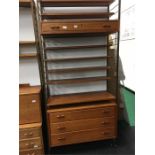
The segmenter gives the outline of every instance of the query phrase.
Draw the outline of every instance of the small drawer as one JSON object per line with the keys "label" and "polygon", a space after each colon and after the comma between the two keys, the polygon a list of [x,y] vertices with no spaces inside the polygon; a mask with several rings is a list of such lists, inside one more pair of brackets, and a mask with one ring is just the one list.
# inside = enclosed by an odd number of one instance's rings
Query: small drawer
{"label": "small drawer", "polygon": [[115,104],[111,104],[114,106],[111,106],[107,104],[109,106],[104,106],[104,104],[102,105],[97,105],[95,108],[95,105],[92,109],[91,105],[89,109],[89,106],[85,107],[85,106],[78,107],[77,109],[75,108],[65,108],[61,110],[62,109],[54,110],[55,111],[51,110],[48,111],[49,115],[49,119],[50,123],[62,122],[66,121],[70,121],[84,119],[102,118],[107,117],[111,117],[116,115],[116,106]]}
{"label": "small drawer", "polygon": [[104,118],[90,119],[85,119],[81,120],[69,121],[58,123],[52,123],[50,126],[52,135],[53,134],[61,134],[61,133],[77,131],[91,129],[98,128],[103,127],[101,128],[106,128],[115,127],[116,123],[116,119],[113,117],[106,117],[108,118]]}
{"label": "small drawer", "polygon": [[100,128],[91,130],[86,130],[75,132],[70,132],[62,134],[56,135],[52,135],[51,138],[51,146],[60,146],[64,145],[80,143],[94,141],[107,139],[111,139],[116,138],[116,129],[114,128],[110,128],[103,130],[103,128]]}
{"label": "small drawer", "polygon": [[41,149],[30,149],[28,150],[20,151],[19,155],[44,155],[43,150]]}
{"label": "small drawer", "polygon": [[19,119],[19,124],[23,124],[32,123],[41,122],[41,118],[40,103],[40,95],[38,94],[30,94],[26,95],[20,95],[19,98],[19,115],[20,121]]}
{"label": "small drawer", "polygon": [[34,137],[38,138],[36,137],[41,137],[41,128],[31,128],[27,129],[20,129],[19,134],[19,138],[20,140],[30,138],[36,138]]}
{"label": "small drawer", "polygon": [[57,34],[74,33],[88,33],[102,32],[100,33],[109,32],[117,32],[119,29],[119,22],[115,20],[111,21],[94,21],[92,22],[88,21],[78,22],[80,21],[70,22],[69,20],[65,22],[47,22],[48,21],[44,22],[44,20],[41,24],[41,33],[44,34]]}
{"label": "small drawer", "polygon": [[32,138],[34,139],[22,140],[19,142],[20,150],[23,149],[37,149],[41,147],[42,147],[42,143],[41,138]]}

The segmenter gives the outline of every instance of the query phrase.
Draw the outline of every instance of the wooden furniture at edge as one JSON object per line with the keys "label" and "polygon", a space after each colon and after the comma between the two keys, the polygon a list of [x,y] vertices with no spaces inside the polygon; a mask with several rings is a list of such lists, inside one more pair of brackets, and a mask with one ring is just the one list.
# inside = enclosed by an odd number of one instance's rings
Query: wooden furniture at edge
{"label": "wooden furniture at edge", "polygon": [[[48,130],[49,146],[53,147],[72,144],[95,141],[99,140],[114,139],[117,137],[117,111],[116,96],[107,91],[108,92],[93,92],[74,94],[64,95],[48,96],[48,89],[44,86],[45,90],[44,92],[48,98],[44,100],[47,104],[47,116]],[[39,33],[36,35],[43,38],[39,39],[39,40],[44,52],[42,53],[43,55],[46,53],[46,49],[44,41],[44,38],[49,37],[47,38],[66,36],[73,35],[93,34],[95,35],[102,34],[107,37],[112,33],[117,33],[119,30],[119,20],[109,20],[109,11],[108,11],[106,20],[88,20],[90,21],[84,19],[80,20],[79,16],[82,18],[81,12],[77,19],[75,13],[73,16],[67,17],[67,14],[61,16],[61,18],[64,17],[64,19],[55,19],[56,17],[60,18],[60,15],[55,15],[42,13],[42,7],[50,7],[56,6],[60,7],[69,6],[109,6],[114,0],[52,0],[38,0],[37,2],[40,7],[40,13],[39,10],[37,14],[40,24]],[[43,83],[46,87],[51,84],[62,84],[67,81],[61,80],[54,81],[52,80],[47,82],[45,77]],[[45,74],[47,75],[52,72],[52,70],[47,70],[42,66]],[[50,61],[55,61],[42,58],[41,61],[46,64]],[[87,80],[76,79],[76,82],[87,82]],[[65,49],[74,49],[74,47],[65,47]],[[89,82],[95,79],[89,78]],[[54,19],[50,19],[50,15],[52,18],[54,15]],[[69,19],[70,17],[73,18],[74,15],[75,19]],[[60,47],[56,47],[58,51]],[[80,67],[76,71],[80,71]],[[74,68],[69,71],[74,71]],[[107,43],[107,50],[109,45]],[[73,79],[70,79],[69,83]],[[103,80],[102,77],[100,80]],[[106,16],[104,13],[104,17]],[[57,72],[57,70],[53,71]],[[110,79],[103,79],[108,80]],[[87,68],[84,69],[87,70]]]}
{"label": "wooden furniture at edge", "polygon": [[40,90],[41,90],[40,86],[22,86],[24,87],[20,87],[19,102],[19,143],[20,155],[43,155],[43,148],[42,129],[42,124],[40,104]]}

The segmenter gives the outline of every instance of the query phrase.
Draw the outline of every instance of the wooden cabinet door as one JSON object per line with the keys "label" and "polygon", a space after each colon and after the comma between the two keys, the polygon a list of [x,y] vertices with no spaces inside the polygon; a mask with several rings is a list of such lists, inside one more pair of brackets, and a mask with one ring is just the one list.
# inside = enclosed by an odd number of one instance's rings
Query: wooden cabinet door
{"label": "wooden cabinet door", "polygon": [[32,94],[28,95],[20,95],[19,98],[19,122],[20,124],[33,123],[41,122],[40,104],[40,98],[39,94]]}

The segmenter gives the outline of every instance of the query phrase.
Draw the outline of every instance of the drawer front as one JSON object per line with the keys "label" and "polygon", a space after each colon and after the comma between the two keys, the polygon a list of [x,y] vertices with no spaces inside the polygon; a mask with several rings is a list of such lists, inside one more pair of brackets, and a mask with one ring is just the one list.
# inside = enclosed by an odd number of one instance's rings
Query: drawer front
{"label": "drawer front", "polygon": [[68,22],[63,22],[58,23],[54,22],[42,22],[41,26],[42,32],[42,34],[55,34],[72,33],[80,33],[103,32],[117,32],[119,29],[119,22],[117,21],[105,21],[103,22],[76,22],[72,23]]}
{"label": "drawer front", "polygon": [[20,95],[19,98],[19,119],[20,117],[19,123],[22,124],[33,123],[37,122],[41,122],[40,104],[40,98],[39,94],[34,94],[32,95]]}
{"label": "drawer front", "polygon": [[82,111],[82,107],[80,110],[75,110],[63,111],[59,110],[56,112],[57,111],[51,112],[50,110],[49,114],[49,118],[50,124],[53,123],[67,121],[77,120],[84,119],[101,118],[107,117],[111,117],[116,115],[116,106],[110,106],[112,107],[107,107],[97,108],[83,109]]}
{"label": "drawer front", "polygon": [[19,142],[20,150],[23,149],[37,149],[42,147],[42,145],[41,138],[32,138],[34,139],[23,140]]}
{"label": "drawer front", "polygon": [[44,154],[42,149],[34,149],[30,150],[20,151],[19,155],[43,155]]}
{"label": "drawer front", "polygon": [[111,139],[116,138],[116,132],[115,128],[111,128],[103,130],[104,129],[100,128],[98,129],[91,130],[87,130],[76,132],[67,133],[56,135],[52,135],[51,138],[51,146],[58,146],[72,144],[86,142],[101,140],[107,139]]}
{"label": "drawer front", "polygon": [[89,119],[79,120],[73,121],[69,121],[58,123],[52,123],[50,126],[52,135],[53,134],[59,134],[67,132],[71,132],[75,131],[91,129],[98,128],[103,127],[101,128],[106,128],[115,127],[116,123],[116,119],[113,117],[108,117],[106,118]]}
{"label": "drawer front", "polygon": [[41,137],[41,128],[31,128],[27,129],[20,129],[19,134],[19,138],[20,140],[30,138],[36,138],[34,137],[38,138],[36,137]]}

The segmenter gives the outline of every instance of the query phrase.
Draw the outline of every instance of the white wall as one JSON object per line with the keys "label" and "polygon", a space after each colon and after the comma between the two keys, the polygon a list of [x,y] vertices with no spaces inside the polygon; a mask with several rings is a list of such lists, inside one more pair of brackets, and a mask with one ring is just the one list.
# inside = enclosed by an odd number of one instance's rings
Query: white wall
{"label": "white wall", "polygon": [[121,17],[120,34],[120,58],[122,63],[123,73],[124,71],[125,80],[123,81],[122,79],[121,84],[122,84],[127,87],[131,89],[131,90],[135,90],[135,51],[136,53],[135,48],[135,1],[133,0],[122,0],[121,9]]}
{"label": "white wall", "polygon": [[[21,84],[28,83],[31,85],[40,85],[39,69],[38,68],[37,58],[26,59],[24,58],[25,59],[20,59],[19,64],[19,83]],[[34,41],[35,39],[33,25],[31,12],[30,8],[20,8],[19,11],[19,41]],[[23,45],[19,47],[20,53],[36,53],[36,49],[35,45],[27,46],[29,45]]]}

